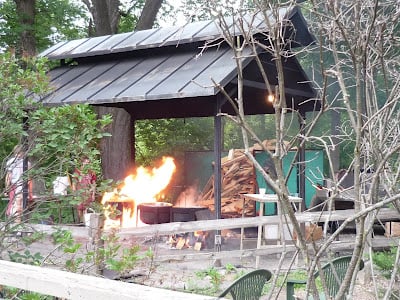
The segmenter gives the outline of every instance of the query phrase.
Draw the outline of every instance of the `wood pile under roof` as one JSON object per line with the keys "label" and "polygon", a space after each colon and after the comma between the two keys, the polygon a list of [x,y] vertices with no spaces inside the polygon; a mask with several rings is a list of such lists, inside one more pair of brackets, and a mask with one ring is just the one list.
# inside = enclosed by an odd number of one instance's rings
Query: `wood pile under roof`
{"label": "wood pile under roof", "polygon": [[[251,193],[256,193],[258,189],[255,169],[253,164],[244,153],[244,149],[230,149],[228,156],[222,158],[221,161],[222,185],[221,204],[221,212],[224,217],[234,217],[241,216],[243,212],[243,200],[241,196],[242,194]],[[207,207],[212,211],[214,211],[214,175],[212,175],[207,182],[201,193],[201,194],[196,203],[198,205]],[[255,212],[255,205],[253,201],[249,201],[245,203],[244,214],[246,216],[254,216]],[[275,148],[276,140],[264,140],[263,145],[269,150],[273,151]],[[262,149],[261,145],[257,144],[250,148],[250,152],[261,151]],[[286,141],[284,146],[288,147],[288,143]]]}

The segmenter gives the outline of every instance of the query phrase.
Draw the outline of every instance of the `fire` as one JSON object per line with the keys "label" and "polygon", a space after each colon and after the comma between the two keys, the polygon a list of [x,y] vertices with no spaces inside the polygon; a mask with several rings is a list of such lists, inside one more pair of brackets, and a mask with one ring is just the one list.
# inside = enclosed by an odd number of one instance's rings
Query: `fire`
{"label": "fire", "polygon": [[[103,195],[102,202],[106,209],[106,211],[114,205],[122,204],[121,219],[122,220],[121,227],[131,227],[137,225],[136,206],[142,203],[156,202],[158,198],[163,197],[162,193],[171,181],[172,176],[176,170],[176,166],[172,157],[163,157],[161,166],[157,168],[152,168],[138,167],[135,174],[127,176],[121,186],[111,192],[107,192]],[[106,225],[113,222],[110,214],[106,215]]]}

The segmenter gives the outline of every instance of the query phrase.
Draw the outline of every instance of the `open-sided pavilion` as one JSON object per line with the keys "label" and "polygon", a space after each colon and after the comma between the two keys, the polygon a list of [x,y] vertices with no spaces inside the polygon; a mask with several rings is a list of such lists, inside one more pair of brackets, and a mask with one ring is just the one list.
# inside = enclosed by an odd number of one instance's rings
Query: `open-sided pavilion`
{"label": "open-sided pavilion", "polygon": [[[224,41],[217,21],[210,20],[192,23],[182,26],[177,26],[82,39],[58,43],[39,55],[52,60],[60,60],[61,66],[50,71],[51,84],[53,91],[41,100],[47,105],[57,105],[87,103],[97,106],[105,106],[123,108],[128,112],[133,120],[167,118],[214,117],[215,126],[215,185],[216,217],[220,218],[221,184],[221,171],[219,166],[221,155],[221,117],[219,113],[236,114],[231,104],[221,92],[220,86],[233,98],[237,97],[238,85],[238,73],[232,49]],[[284,61],[283,69],[285,86],[286,106],[297,111],[304,116],[306,112],[320,110],[320,103],[312,86],[295,56],[288,56]],[[242,61],[244,69],[244,110],[246,115],[274,113],[273,105],[266,100],[268,92],[255,58],[249,48],[244,50]],[[310,45],[314,40],[298,7],[287,9],[281,9],[278,16],[284,20],[288,51],[292,48]],[[278,86],[278,71],[271,55],[259,48],[258,55],[271,86]],[[246,18],[248,30],[252,31],[255,38],[264,43],[268,42],[264,17]],[[229,18],[229,31],[237,36],[240,32],[233,18]],[[299,176],[300,195],[304,195],[304,176]],[[210,40],[219,46],[209,47]],[[276,22],[275,18],[270,14],[271,22]]]}

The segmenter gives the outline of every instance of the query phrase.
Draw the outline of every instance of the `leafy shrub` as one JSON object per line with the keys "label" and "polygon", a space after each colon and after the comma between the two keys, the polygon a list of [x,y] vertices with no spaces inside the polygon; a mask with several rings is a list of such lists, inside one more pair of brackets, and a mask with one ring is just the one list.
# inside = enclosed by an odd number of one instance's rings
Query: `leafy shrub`
{"label": "leafy shrub", "polygon": [[373,253],[372,257],[373,261],[373,262],[378,268],[382,270],[382,275],[386,277],[386,278],[390,278],[392,271],[394,266],[397,248],[395,247],[390,247],[392,248],[388,251],[381,251]]}

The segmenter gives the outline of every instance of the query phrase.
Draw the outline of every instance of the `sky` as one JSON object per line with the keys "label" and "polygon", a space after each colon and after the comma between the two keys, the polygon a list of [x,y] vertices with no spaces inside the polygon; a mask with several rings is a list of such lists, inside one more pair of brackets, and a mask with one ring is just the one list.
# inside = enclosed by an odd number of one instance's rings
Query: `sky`
{"label": "sky", "polygon": [[[184,25],[186,22],[184,15],[180,13],[178,13],[173,19],[172,16],[170,21],[167,20],[166,22],[162,21],[159,22],[161,27],[164,27],[174,25]],[[167,2],[176,8],[177,8],[182,5],[182,0],[167,0]]]}

